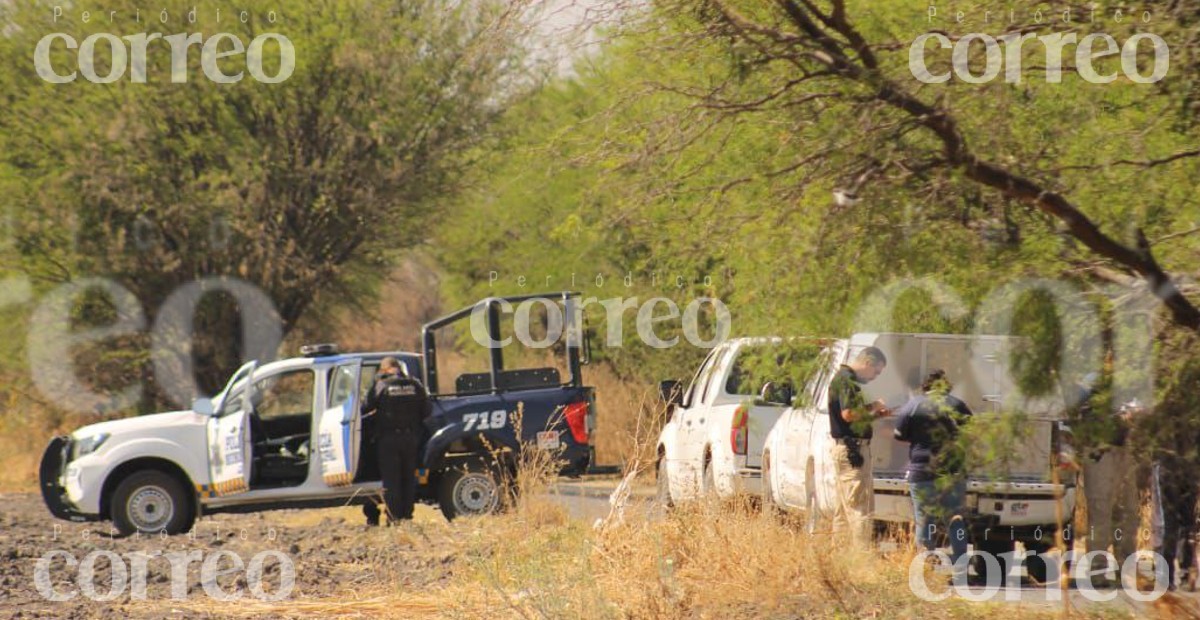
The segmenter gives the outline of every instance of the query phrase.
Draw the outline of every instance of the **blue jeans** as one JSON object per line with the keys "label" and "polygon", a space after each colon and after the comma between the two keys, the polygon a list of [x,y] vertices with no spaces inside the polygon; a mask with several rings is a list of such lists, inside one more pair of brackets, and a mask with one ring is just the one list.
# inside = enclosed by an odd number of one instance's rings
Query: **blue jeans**
{"label": "blue jeans", "polygon": [[955,563],[966,552],[967,546],[966,525],[963,519],[951,520],[954,516],[963,514],[966,482],[963,478],[950,480],[910,482],[909,487],[913,502],[916,539],[919,545],[930,551],[935,549],[935,536],[940,526],[947,533],[951,549],[950,560]]}

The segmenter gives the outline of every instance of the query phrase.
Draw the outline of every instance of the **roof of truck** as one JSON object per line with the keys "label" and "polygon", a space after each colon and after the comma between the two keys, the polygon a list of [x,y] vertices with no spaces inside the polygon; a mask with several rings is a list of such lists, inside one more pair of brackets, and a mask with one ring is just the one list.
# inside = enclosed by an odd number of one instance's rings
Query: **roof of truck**
{"label": "roof of truck", "polygon": [[883,337],[900,337],[915,338],[938,339],[972,340],[1009,339],[1021,337],[1011,335],[977,334],[920,333],[906,332],[861,332],[851,335],[849,339],[852,343],[873,342]]}
{"label": "roof of truck", "polygon": [[402,351],[385,351],[381,352],[351,352],[341,353],[325,356],[316,356],[309,359],[318,360],[334,363],[339,363],[356,359],[363,359],[368,360],[381,359],[386,356],[401,357],[409,357],[422,358],[421,354],[412,352]]}

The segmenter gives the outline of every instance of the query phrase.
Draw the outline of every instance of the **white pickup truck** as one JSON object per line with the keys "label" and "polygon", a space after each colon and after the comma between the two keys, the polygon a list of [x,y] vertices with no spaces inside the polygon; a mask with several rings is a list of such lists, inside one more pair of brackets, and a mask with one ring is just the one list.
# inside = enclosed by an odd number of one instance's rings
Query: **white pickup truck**
{"label": "white pickup truck", "polygon": [[102,422],[82,427],[69,436],[55,437],[46,449],[40,469],[43,498],[54,516],[79,522],[112,518],[115,533],[162,532],[173,534],[187,531],[202,512],[246,511],[280,507],[328,506],[363,500],[381,487],[371,453],[368,473],[359,468],[361,421],[358,407],[384,354],[395,356],[415,374],[422,372],[419,355],[403,352],[339,355],[333,349],[317,348],[311,355],[264,364],[248,363],[236,372],[215,399],[198,399],[192,409]]}
{"label": "white pickup truck", "polygon": [[663,381],[662,394],[668,405],[669,420],[660,433],[657,448],[658,494],[664,503],[694,499],[708,493],[724,498],[742,495],[757,497],[761,492],[761,455],[766,436],[792,399],[787,389],[773,390],[762,381],[752,380],[746,366],[751,357],[762,354],[764,348],[780,346],[780,339],[742,338],[728,341],[713,349],[696,372],[685,390],[677,380]]}
{"label": "white pickup truck", "polygon": [[[303,347],[302,357],[242,366],[213,399],[199,399],[187,410],[101,422],[52,439],[44,452],[39,472],[43,500],[54,517],[77,521],[112,520],[116,534],[186,532],[201,513],[251,511],[358,504],[373,501],[381,486],[376,450],[363,448],[375,434],[373,417],[363,417],[360,406],[384,356],[393,356],[428,388],[432,407],[417,472],[417,501],[438,505],[448,520],[460,515],[481,515],[497,511],[515,471],[518,455],[528,445],[549,451],[561,474],[576,475],[588,470],[593,449],[588,437],[594,426],[593,388],[583,385],[585,339],[567,339],[564,378],[558,368],[506,367],[502,348],[490,348],[490,371],[461,373],[452,381],[439,382],[436,330],[485,315],[489,337],[499,340],[502,307],[535,299],[561,304],[570,329],[578,330],[573,308],[581,294],[566,291],[504,298],[488,298],[422,326],[422,352],[339,353],[332,344]],[[510,414],[522,410],[521,424]]]}
{"label": "white pickup truck", "polygon": [[[827,358],[809,382],[796,407],[788,409],[768,436],[763,455],[764,503],[784,510],[806,512],[811,523],[832,512],[835,499],[827,394],[829,383],[839,367],[868,345],[882,349],[889,360],[884,373],[863,387],[869,401],[880,397],[895,411],[909,398],[913,377],[922,377],[933,368],[945,369],[954,386],[953,394],[964,401],[975,414],[972,424],[996,423],[1001,410],[1025,413],[1020,436],[1009,436],[999,461],[970,472],[966,502],[972,542],[977,549],[997,555],[1013,551],[1016,542],[1022,542],[1027,551],[1043,552],[1053,544],[1059,513],[1069,527],[1076,499],[1075,479],[1064,475],[1062,483],[1053,483],[1052,474],[1060,452],[1069,450],[1059,413],[1064,409],[1061,397],[1022,398],[1009,374],[1009,354],[1016,337],[921,334],[868,333],[832,342],[823,353]],[[895,417],[876,420],[871,448],[875,497],[875,519],[882,522],[911,523],[914,516],[905,478],[908,444],[894,440]],[[1030,561],[1025,564],[1032,578],[1044,577],[1045,566]],[[1061,513],[1056,512],[1056,498],[1061,498]]]}

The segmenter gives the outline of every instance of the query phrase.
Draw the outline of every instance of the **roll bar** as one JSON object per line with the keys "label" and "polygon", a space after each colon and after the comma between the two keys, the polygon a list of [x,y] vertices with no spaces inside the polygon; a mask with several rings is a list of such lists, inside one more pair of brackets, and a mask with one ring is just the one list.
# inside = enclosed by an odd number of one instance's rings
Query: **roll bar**
{"label": "roll bar", "polygon": [[514,304],[535,299],[543,299],[556,302],[561,301],[564,309],[564,331],[570,376],[569,385],[582,387],[581,367],[583,363],[580,350],[586,346],[582,323],[582,309],[578,304],[578,298],[582,296],[581,292],[563,291],[558,292],[502,297],[487,297],[474,304],[436,319],[422,326],[422,343],[424,358],[424,383],[430,394],[438,394],[438,365],[436,340],[434,331],[470,317],[476,311],[486,312],[486,327],[490,344],[490,392],[500,392],[498,376],[504,370],[503,347],[498,344],[500,340],[500,303]]}

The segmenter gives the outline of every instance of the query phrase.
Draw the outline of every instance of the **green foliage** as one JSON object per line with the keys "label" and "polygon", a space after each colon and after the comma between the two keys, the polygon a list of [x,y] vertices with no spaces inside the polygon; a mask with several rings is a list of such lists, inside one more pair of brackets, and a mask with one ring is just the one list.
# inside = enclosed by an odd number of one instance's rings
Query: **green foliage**
{"label": "green foliage", "polygon": [[[798,65],[716,27],[722,6],[739,11],[742,17],[787,29],[774,4],[754,2],[694,3],[660,0],[638,17],[639,26],[505,116],[513,137],[488,158],[477,188],[455,206],[457,217],[437,229],[438,252],[447,270],[446,295],[464,301],[482,294],[573,286],[600,297],[666,295],[683,302],[693,295],[717,295],[733,310],[732,336],[840,336],[856,331],[1003,332],[1027,337],[1028,346],[1012,352],[1020,387],[1030,397],[1068,394],[1084,377],[1070,375],[1065,360],[1102,358],[1130,328],[1119,309],[1138,290],[1093,276],[1100,261],[1044,214],[980,186],[957,169],[937,167],[943,146],[901,113],[874,102],[872,86],[829,76],[799,82]],[[1176,274],[1194,268],[1200,205],[1193,190],[1200,160],[1189,156],[1154,165],[1141,164],[1195,148],[1194,107],[1180,106],[1179,91],[1195,91],[1187,68],[1197,23],[1184,9],[1155,11],[1152,25],[1110,19],[1117,3],[1100,3],[1096,23],[1074,16],[1077,35],[1106,31],[1121,41],[1140,29],[1160,33],[1172,47],[1173,69],[1158,87],[1130,83],[1090,84],[1068,69],[1059,84],[1045,80],[1043,44],[1033,40],[1021,48],[1025,72],[1019,82],[916,84],[908,66],[908,42],[933,28],[958,36],[982,30],[998,36],[1012,23],[982,24],[984,10],[998,16],[1014,9],[1019,24],[1031,21],[1039,3],[977,2],[962,25],[947,16],[931,26],[923,4],[865,1],[847,2],[846,15],[877,50],[880,74],[947,108],[974,152],[1069,196],[1098,227],[1122,242],[1132,242],[1135,228],[1144,230],[1161,265]],[[622,346],[596,352],[623,372],[646,380],[686,374],[705,352],[688,346],[652,351],[633,338],[628,314]],[[1167,391],[1187,354],[1162,356],[1157,361],[1121,359],[1112,373],[1126,385],[1149,379]],[[1062,299],[1019,287],[989,302],[1009,312],[1007,326],[977,314],[982,303],[1006,285],[1024,279],[1063,282],[1069,290]],[[971,432],[996,437],[988,449],[1001,456],[1032,424],[1020,416],[998,416]],[[884,166],[859,188],[856,204],[839,204],[831,195],[877,165]],[[949,51],[931,55],[931,71],[949,69]],[[604,317],[592,317],[593,334],[605,334]],[[630,273],[633,286],[614,286],[615,276]],[[1097,64],[1102,73],[1117,68],[1115,56]],[[1060,29],[1050,23],[1035,29],[1040,35]],[[685,286],[663,285],[678,273]],[[970,61],[978,74],[981,45]],[[1161,407],[1184,407],[1167,397]]]}
{"label": "green foliage", "polygon": [[[194,5],[175,1],[153,7],[170,17],[165,25],[135,2],[113,1],[85,24],[74,7],[54,24],[48,5],[20,0],[0,6],[6,36],[0,40],[0,90],[6,113],[0,122],[0,188],[7,196],[14,243],[6,257],[42,288],[84,276],[108,277],[133,291],[151,318],[170,293],[201,277],[235,277],[253,284],[271,299],[287,334],[303,316],[369,299],[399,252],[423,242],[443,203],[458,190],[472,149],[481,144],[504,101],[520,92],[517,35],[495,24],[503,7],[496,2],[382,4],[353,0],[222,3],[200,6],[195,25],[184,19]],[[201,69],[199,45],[187,55],[187,83],[171,83],[171,48],[161,40],[149,43],[146,84],[134,83],[129,77],[104,85],[79,78],[68,84],[48,84],[37,76],[30,56],[40,37],[62,31],[81,41],[92,33],[130,34],[149,30],[166,33],[230,31],[245,44],[266,32],[285,34],[295,48],[295,73],[279,84],[261,83],[247,74],[236,84],[212,83]],[[213,295],[196,312],[201,385],[215,389],[238,361],[239,322],[233,302]],[[60,43],[53,59],[59,74],[76,69],[75,57]],[[264,74],[275,75],[282,54],[271,43],[264,49]],[[226,75],[246,71],[245,54],[219,60]],[[97,74],[107,74],[109,55],[97,48]]]}

